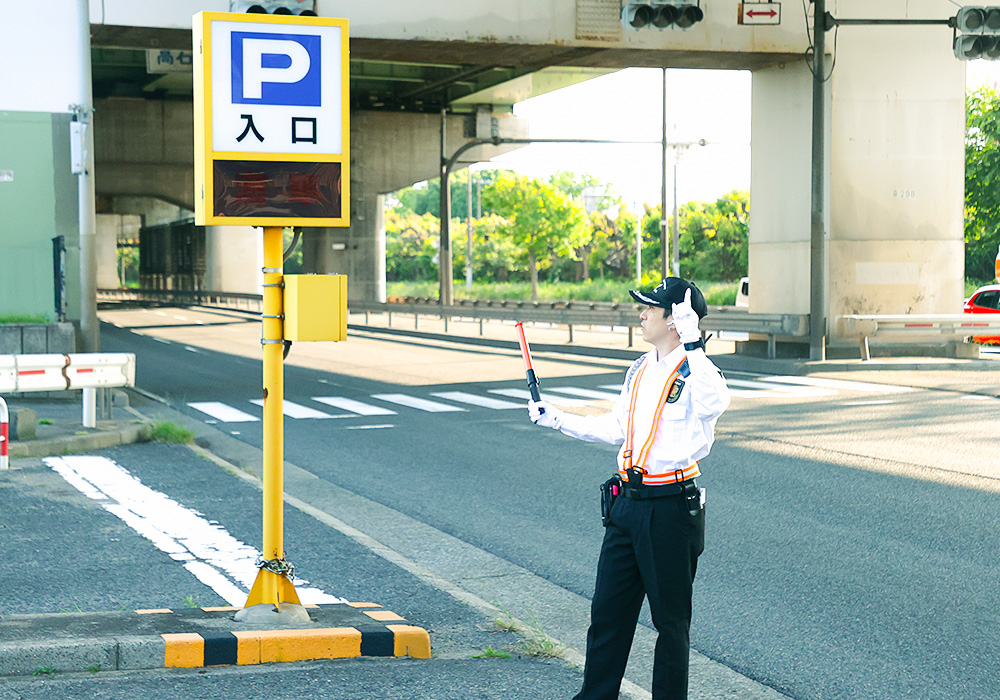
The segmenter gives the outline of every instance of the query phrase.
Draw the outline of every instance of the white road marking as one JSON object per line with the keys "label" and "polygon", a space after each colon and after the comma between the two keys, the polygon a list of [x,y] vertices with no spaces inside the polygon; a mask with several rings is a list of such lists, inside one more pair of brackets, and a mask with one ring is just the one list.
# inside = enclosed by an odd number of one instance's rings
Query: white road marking
{"label": "white road marking", "polygon": [[864,406],[883,405],[895,403],[895,401],[891,399],[884,399],[882,400],[854,401],[841,403],[844,406]]}
{"label": "white road marking", "polygon": [[464,412],[466,409],[459,407],[440,403],[404,394],[372,394],[373,398],[433,413],[446,412]]}
{"label": "white road marking", "polygon": [[259,418],[223,403],[219,402],[193,402],[186,405],[208,415],[222,422],[259,422]]}
{"label": "white road marking", "polygon": [[601,388],[602,388],[611,390],[619,394],[623,386],[623,383],[618,383],[620,384],[602,385]]}
{"label": "white road marking", "polygon": [[[96,456],[69,456],[43,459],[44,463],[62,476],[69,483],[90,498],[101,501],[104,509],[117,517],[159,549],[182,564],[191,573],[231,605],[243,605],[257,574],[256,562],[259,552],[254,548],[236,539],[217,523],[210,522],[196,512],[143,484],[127,471],[109,459]],[[345,599],[330,595],[317,588],[303,586],[309,582],[298,578],[293,581],[302,603],[346,603]]]}
{"label": "white road marking", "polygon": [[965,395],[961,397],[964,400],[988,400],[995,397],[993,397],[986,395],[975,395]]}
{"label": "white road marking", "polygon": [[766,376],[761,381],[787,384],[811,386],[851,391],[889,393],[900,393],[912,391],[912,387],[906,387],[862,382],[806,377],[780,376]]}
{"label": "white road marking", "polygon": [[171,341],[170,341],[156,337],[151,338],[157,342],[159,342],[165,344],[172,344]]}
{"label": "white road marking", "polygon": [[805,397],[832,396],[838,394],[835,390],[817,387],[797,386],[784,385],[759,381],[745,380],[726,378],[727,386],[746,389],[758,389],[775,392],[786,396]]}
{"label": "white road marking", "polygon": [[[547,393],[541,393],[540,398],[544,401],[554,404],[569,406],[580,406],[587,405],[592,402],[586,400],[574,399]],[[488,393],[493,393],[514,398],[522,399],[526,401],[531,398],[530,391],[526,389],[512,389],[490,389]]]}
{"label": "white road marking", "polygon": [[201,351],[191,346],[185,346],[185,350],[186,350],[193,353],[198,353]]}
{"label": "white road marking", "polygon": [[525,404],[511,402],[493,398],[457,391],[449,392],[436,392],[431,395],[453,401],[497,410],[514,409],[523,409]]}
{"label": "white road marking", "polygon": [[394,428],[394,425],[390,424],[379,424],[377,425],[373,425],[351,426],[346,427],[345,429],[350,430],[360,430],[377,429]]}
{"label": "white road marking", "polygon": [[613,393],[593,390],[589,389],[573,387],[548,387],[548,391],[558,392],[561,394],[570,394],[568,395],[598,400],[609,400],[614,401],[619,398],[620,392]]}
{"label": "white road marking", "polygon": [[[329,419],[335,417],[327,413],[305,406],[287,400],[283,400],[282,405],[284,415],[296,419]],[[262,407],[264,407],[264,399],[254,399],[250,402]]]}
{"label": "white road marking", "polygon": [[312,397],[312,400],[357,414],[365,416],[378,415],[396,415],[395,411],[379,406],[375,406],[344,397]]}

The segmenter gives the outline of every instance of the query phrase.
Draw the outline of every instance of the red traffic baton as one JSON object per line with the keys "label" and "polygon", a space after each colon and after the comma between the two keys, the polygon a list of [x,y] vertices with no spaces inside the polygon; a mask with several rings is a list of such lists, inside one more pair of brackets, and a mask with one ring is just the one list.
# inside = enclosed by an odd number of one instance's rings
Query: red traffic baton
{"label": "red traffic baton", "polygon": [[[515,326],[518,332],[518,337],[521,353],[525,364],[527,381],[530,394],[533,401],[538,402],[541,400],[538,388],[539,383],[533,367],[528,343],[525,336],[522,322],[517,322]],[[541,413],[544,413],[544,409],[541,409]]]}

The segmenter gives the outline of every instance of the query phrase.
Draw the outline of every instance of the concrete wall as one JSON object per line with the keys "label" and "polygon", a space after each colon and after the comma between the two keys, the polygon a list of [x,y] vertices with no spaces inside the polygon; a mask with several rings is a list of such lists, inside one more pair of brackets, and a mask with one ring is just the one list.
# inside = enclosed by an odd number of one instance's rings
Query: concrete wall
{"label": "concrete wall", "polygon": [[[737,25],[739,0],[707,0],[701,4],[706,16],[696,32],[664,31],[623,32],[619,18],[620,0],[512,0],[502,3],[491,0],[470,0],[436,3],[407,0],[317,0],[316,9],[320,16],[349,18],[351,37],[407,41],[473,42],[496,45],[504,43],[522,44],[652,49],[671,49],[713,52],[751,52],[797,53],[804,49],[805,21],[797,3],[785,3],[781,26],[743,27]],[[133,0],[105,0],[91,3],[91,23],[109,25],[190,29],[192,15],[200,11],[228,11],[228,0],[176,0],[160,3],[137,2]]]}
{"label": "concrete wall", "polygon": [[263,265],[262,235],[260,230],[245,226],[206,226],[206,249],[207,265],[205,275],[204,289],[238,293],[261,293],[263,280],[261,269]]}

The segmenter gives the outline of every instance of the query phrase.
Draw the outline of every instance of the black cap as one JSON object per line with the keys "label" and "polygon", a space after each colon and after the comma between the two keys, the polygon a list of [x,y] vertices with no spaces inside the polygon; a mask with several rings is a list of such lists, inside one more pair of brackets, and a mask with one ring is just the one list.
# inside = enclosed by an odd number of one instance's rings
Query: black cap
{"label": "black cap", "polygon": [[630,290],[630,295],[637,301],[646,305],[660,307],[668,310],[672,310],[672,305],[683,302],[687,290],[691,289],[691,306],[699,318],[704,318],[708,312],[708,307],[702,292],[692,283],[677,277],[667,277],[653,289],[648,291],[638,290]]}

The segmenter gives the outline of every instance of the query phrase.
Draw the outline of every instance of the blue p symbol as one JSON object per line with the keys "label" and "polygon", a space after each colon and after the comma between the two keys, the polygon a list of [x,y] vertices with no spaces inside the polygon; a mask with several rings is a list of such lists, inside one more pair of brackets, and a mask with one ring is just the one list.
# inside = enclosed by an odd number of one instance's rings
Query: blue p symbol
{"label": "blue p symbol", "polygon": [[321,37],[317,35],[305,35],[239,32],[232,32],[231,64],[232,68],[232,103],[270,105],[303,106],[321,106]]}

